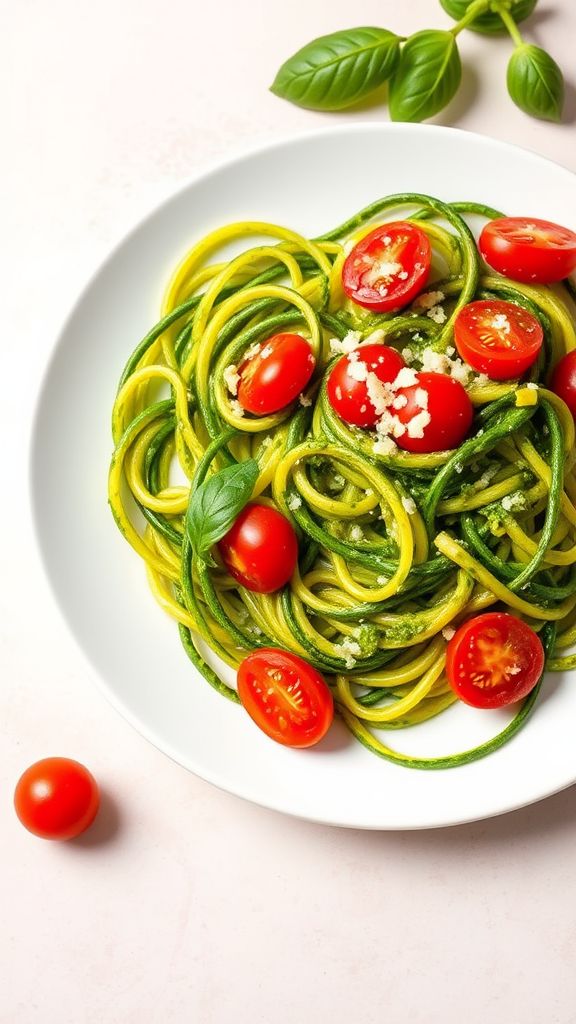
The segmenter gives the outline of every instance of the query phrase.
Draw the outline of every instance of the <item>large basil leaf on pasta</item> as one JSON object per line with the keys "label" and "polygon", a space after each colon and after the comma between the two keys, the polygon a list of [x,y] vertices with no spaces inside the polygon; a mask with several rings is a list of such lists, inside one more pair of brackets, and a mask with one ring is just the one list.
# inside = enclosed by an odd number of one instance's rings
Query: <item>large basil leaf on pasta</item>
{"label": "large basil leaf on pasta", "polygon": [[375,89],[390,77],[398,61],[400,38],[388,30],[372,27],[360,27],[341,31],[317,38],[298,51],[282,65],[271,87],[273,93],[301,107],[319,110],[335,110],[351,105]]}
{"label": "large basil leaf on pasta", "polygon": [[191,494],[186,516],[186,530],[193,549],[197,556],[213,564],[209,549],[226,534],[239,514],[250,499],[259,473],[258,463],[252,459],[245,462],[224,468],[203,481]]}
{"label": "large basil leaf on pasta", "polygon": [[390,81],[389,94],[389,107],[392,120],[396,121],[419,122],[436,114],[448,104],[457,91],[461,78],[461,63],[455,38],[450,32],[435,30],[425,30],[412,35],[405,44],[397,67]]}

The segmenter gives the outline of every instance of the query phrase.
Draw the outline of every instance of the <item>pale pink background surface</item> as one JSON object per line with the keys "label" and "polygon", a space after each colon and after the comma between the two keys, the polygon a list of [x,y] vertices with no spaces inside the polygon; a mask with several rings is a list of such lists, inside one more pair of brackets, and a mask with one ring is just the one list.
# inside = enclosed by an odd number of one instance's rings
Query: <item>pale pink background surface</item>
{"label": "pale pink background surface", "polygon": [[[343,0],[204,4],[189,0],[101,0],[96,4],[22,2],[2,5],[0,93],[6,100],[3,111],[2,292],[3,455],[0,563],[0,637],[2,691],[0,777],[0,1024],[194,1024],[409,1021],[413,1024],[571,1024],[576,1021],[576,788],[501,819],[434,832],[385,834],[336,830],[287,819],[223,794],[179,768],[137,735],[106,703],[51,600],[32,541],[26,491],[31,404],[58,327],[82,284],[110,247],[141,214],[201,166],[240,147],[343,120],[386,118],[381,108],[328,116],[298,110],[274,98],[266,89],[280,61],[314,35],[355,24],[380,24],[402,32],[449,24],[436,0],[367,0],[353,8]],[[462,92],[438,120],[513,141],[576,169],[575,88],[570,89],[564,126],[533,122],[510,104],[503,83],[509,43],[466,33],[460,40],[467,67]],[[95,772],[107,794],[99,821],[81,841],[66,845],[41,843],[21,829],[11,808],[13,784],[27,763],[53,753],[80,758]],[[570,0],[541,0],[529,37],[547,47],[573,77],[576,7]]]}

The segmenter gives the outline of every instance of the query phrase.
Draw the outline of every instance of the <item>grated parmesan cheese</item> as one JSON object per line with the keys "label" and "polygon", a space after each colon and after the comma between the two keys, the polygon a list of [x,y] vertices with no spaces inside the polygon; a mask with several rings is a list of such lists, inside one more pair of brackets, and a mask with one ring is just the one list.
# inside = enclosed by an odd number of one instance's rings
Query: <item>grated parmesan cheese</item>
{"label": "grated parmesan cheese", "polygon": [[406,512],[410,515],[416,514],[416,505],[414,500],[410,497],[401,496],[401,502]]}
{"label": "grated parmesan cheese", "polygon": [[312,404],[312,400],[303,393],[299,397],[299,404],[303,407],[310,407]]}
{"label": "grated parmesan cheese", "polygon": [[446,641],[450,641],[454,636],[456,632],[455,628],[451,626],[447,625],[441,631],[443,636]]}
{"label": "grated parmesan cheese", "polygon": [[441,325],[446,322],[447,316],[443,308],[443,307],[436,305],[427,310],[426,315],[437,324]]}
{"label": "grated parmesan cheese", "polygon": [[349,331],[342,340],[335,338],[331,338],[329,342],[331,352],[335,354],[343,353],[344,354],[348,354],[359,346],[361,339],[361,332],[357,331]]}
{"label": "grated parmesan cheese", "polygon": [[417,298],[413,304],[415,309],[429,310],[438,305],[438,303],[444,300],[445,296],[443,292],[438,290],[439,291],[432,291],[424,293]]}
{"label": "grated parmesan cheese", "polygon": [[429,425],[431,419],[430,412],[424,410],[411,418],[406,427],[409,438],[422,438],[424,435],[424,428]]}
{"label": "grated parmesan cheese", "polygon": [[289,510],[294,511],[302,506],[302,498],[297,494],[290,494],[287,500],[287,506]]}
{"label": "grated parmesan cheese", "polygon": [[238,392],[238,385],[240,381],[240,376],[237,370],[237,366],[234,364],[230,364],[225,369],[223,373],[223,379],[228,391],[234,396],[236,396]]}
{"label": "grated parmesan cheese", "polygon": [[244,409],[240,403],[240,402],[235,399],[231,399],[229,404],[232,412],[235,416],[241,417],[244,416]]}

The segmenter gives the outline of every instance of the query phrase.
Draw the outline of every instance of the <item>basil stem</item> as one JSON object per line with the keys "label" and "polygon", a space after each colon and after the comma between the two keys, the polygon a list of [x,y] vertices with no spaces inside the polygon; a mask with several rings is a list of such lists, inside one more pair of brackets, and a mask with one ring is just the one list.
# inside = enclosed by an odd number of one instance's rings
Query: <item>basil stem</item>
{"label": "basil stem", "polygon": [[[502,34],[505,30],[499,14],[495,12],[493,3],[488,0],[481,6],[474,0],[440,0],[441,5],[446,12],[459,23],[460,28],[467,28],[483,34]],[[530,16],[536,6],[537,0],[503,0],[503,4],[517,24]],[[461,23],[466,19],[466,24]]]}

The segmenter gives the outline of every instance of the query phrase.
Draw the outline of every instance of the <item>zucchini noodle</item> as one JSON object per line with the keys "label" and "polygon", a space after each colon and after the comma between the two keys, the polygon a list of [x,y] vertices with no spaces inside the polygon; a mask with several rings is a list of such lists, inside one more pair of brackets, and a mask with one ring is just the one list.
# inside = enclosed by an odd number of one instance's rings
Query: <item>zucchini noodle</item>
{"label": "zucchini noodle", "polygon": [[[521,727],[537,701],[538,686],[499,736],[472,750],[424,760],[396,752],[378,739],[375,731],[412,727],[446,710],[456,699],[445,675],[446,644],[455,627],[471,613],[497,605],[526,620],[541,636],[551,670],[575,667],[576,656],[561,652],[576,642],[576,488],[573,419],[563,402],[545,388],[556,361],[576,346],[573,311],[568,286],[530,286],[507,280],[484,268],[465,215],[500,215],[479,203],[445,203],[423,194],[387,196],[319,238],[310,240],[282,226],[255,222],[234,223],[211,233],[186,254],[168,284],[160,320],[134,350],[122,374],[112,416],[114,451],[110,468],[109,503],[120,532],[144,561],[150,588],[159,605],[177,622],[183,648],[194,665],[218,692],[237,703],[239,697],[204,659],[205,645],[234,669],[251,649],[274,646],[304,657],[325,675],[343,722],[357,739],[377,755],[411,768],[444,768],[469,762],[496,749]],[[472,430],[457,450],[420,454],[378,448],[376,434],[343,423],[328,401],[325,382],[349,332],[393,346],[418,368],[428,352],[452,365],[454,320],[459,308],[475,299],[495,299],[516,303],[538,317],[544,332],[544,348],[524,381],[495,382],[469,372],[465,385],[476,410]],[[277,593],[260,594],[244,589],[229,576],[215,548],[213,566],[196,557],[186,534],[185,517],[191,488],[218,469],[253,458],[260,469],[253,496],[275,507],[293,523],[299,542],[299,563],[290,583]],[[413,220],[428,236],[434,257],[426,292],[441,296],[440,315],[432,316],[418,299],[402,312],[374,314],[351,302],[342,291],[341,269],[350,247],[377,225],[398,218]],[[306,337],[316,360],[315,374],[299,399],[277,413],[258,417],[245,414],[229,389],[227,370],[236,367],[252,347],[287,329]],[[231,243],[246,250],[227,261],[220,251]]]}

